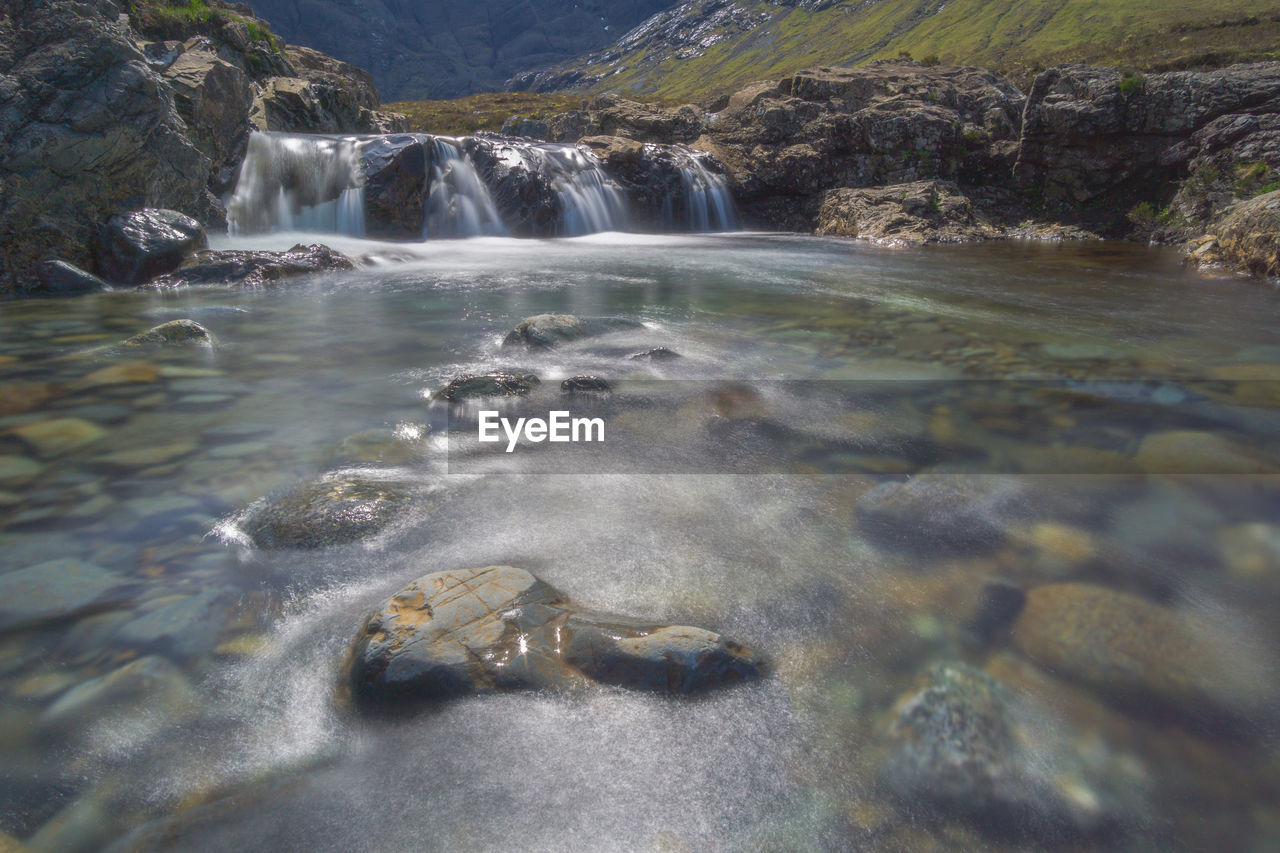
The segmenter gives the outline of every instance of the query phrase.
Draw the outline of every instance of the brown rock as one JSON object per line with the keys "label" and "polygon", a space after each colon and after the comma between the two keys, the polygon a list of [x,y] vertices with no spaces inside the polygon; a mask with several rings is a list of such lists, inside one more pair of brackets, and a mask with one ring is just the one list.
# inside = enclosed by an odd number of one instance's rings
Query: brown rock
{"label": "brown rock", "polygon": [[955,184],[943,181],[923,181],[909,184],[875,188],[830,190],[823,194],[814,232],[825,236],[840,236],[861,238],[883,245],[917,245],[925,243],[954,243],[990,238],[998,235],[998,231],[976,214],[968,198],[961,193]]}

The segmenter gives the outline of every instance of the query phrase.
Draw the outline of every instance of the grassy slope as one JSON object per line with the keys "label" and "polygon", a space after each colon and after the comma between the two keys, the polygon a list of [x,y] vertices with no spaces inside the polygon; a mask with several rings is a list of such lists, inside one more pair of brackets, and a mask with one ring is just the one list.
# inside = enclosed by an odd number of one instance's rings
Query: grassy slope
{"label": "grassy slope", "polygon": [[655,61],[652,48],[627,55],[612,67],[586,66],[588,74],[623,68],[596,88],[625,93],[660,93],[664,100],[696,99],[731,90],[753,80],[775,78],[806,67],[855,63],[907,52],[919,59],[930,58],[998,68],[1026,81],[1036,69],[1064,61],[1083,61],[1151,70],[1224,64],[1233,61],[1280,58],[1280,0],[957,0],[931,0],[882,0],[872,5],[848,4],[814,13],[753,2],[741,3],[757,11],[772,12],[772,21],[748,33],[726,39],[698,58]]}
{"label": "grassy slope", "polygon": [[506,119],[515,113],[535,120],[571,110],[582,109],[589,98],[581,93],[538,94],[521,92],[478,94],[450,100],[420,101],[403,101],[384,105],[384,110],[407,114],[413,131],[449,135],[466,135],[482,130],[499,130]]}

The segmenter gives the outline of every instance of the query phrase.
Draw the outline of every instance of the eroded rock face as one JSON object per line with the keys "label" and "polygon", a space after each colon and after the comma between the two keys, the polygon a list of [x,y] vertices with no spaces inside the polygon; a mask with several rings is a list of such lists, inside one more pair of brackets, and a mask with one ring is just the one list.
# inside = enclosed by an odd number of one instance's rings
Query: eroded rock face
{"label": "eroded rock face", "polygon": [[1193,263],[1206,266],[1219,265],[1262,277],[1280,277],[1280,191],[1275,191],[1236,205],[1208,225],[1206,236],[1189,245],[1189,256]]}
{"label": "eroded rock face", "polygon": [[1000,232],[982,217],[954,183],[942,181],[925,181],[909,184],[875,188],[830,190],[823,194],[814,232],[823,236],[857,237],[883,245],[917,245],[927,243],[952,243],[986,239],[998,236]]}
{"label": "eroded rock face", "polygon": [[355,269],[355,264],[351,259],[324,245],[314,244],[307,246],[299,244],[284,252],[244,250],[202,251],[196,253],[178,269],[149,282],[148,287],[161,288],[194,285],[221,285],[247,287],[256,287],[293,277],[331,271],[343,271]]}
{"label": "eroded rock face", "polygon": [[420,134],[403,134],[379,138],[361,148],[361,166],[365,176],[364,193],[366,230],[370,237],[422,240],[426,200],[429,193],[432,146],[430,137]]}
{"label": "eroded rock face", "polygon": [[550,349],[561,343],[618,331],[631,330],[643,328],[643,323],[623,318],[607,317],[584,318],[573,315],[555,314],[543,314],[527,318],[519,323],[504,339],[503,347],[527,347],[531,349]]}
{"label": "eroded rock face", "polygon": [[207,246],[207,236],[200,222],[177,211],[158,209],[144,209],[112,217],[107,223],[95,251],[98,270],[106,279],[120,284],[137,285],[175,269],[192,253]]}
{"label": "eroded rock face", "polygon": [[765,672],[762,659],[744,647],[700,628],[655,625],[593,613],[574,607],[563,594],[523,569],[507,566],[430,573],[405,587],[369,618],[355,640],[347,672],[354,699],[363,706],[402,707],[433,703],[471,694],[517,690],[564,690],[600,683],[671,694],[687,694],[757,678]]}
{"label": "eroded rock face", "polygon": [[293,548],[312,549],[353,543],[372,536],[392,522],[412,501],[412,489],[406,485],[390,481],[345,477],[305,484],[284,494],[266,501],[241,520],[240,527],[257,547],[265,549]]}

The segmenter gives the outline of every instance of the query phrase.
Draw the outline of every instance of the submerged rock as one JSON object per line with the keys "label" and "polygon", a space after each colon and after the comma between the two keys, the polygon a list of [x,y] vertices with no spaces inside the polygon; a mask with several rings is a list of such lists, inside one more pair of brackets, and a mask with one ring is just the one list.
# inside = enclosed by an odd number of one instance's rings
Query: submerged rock
{"label": "submerged rock", "polygon": [[1000,546],[1006,539],[1005,523],[1010,509],[1019,498],[1020,491],[1015,485],[1000,478],[958,475],[922,475],[903,482],[882,483],[869,491],[857,504],[855,515],[859,531],[878,546],[924,556],[948,556],[989,552]]}
{"label": "submerged rock", "polygon": [[339,478],[305,484],[273,499],[269,499],[240,522],[240,526],[256,547],[267,549],[294,548],[311,549],[352,543],[374,535],[393,521],[411,503],[412,495],[406,484],[371,479]]}
{"label": "submerged rock", "polygon": [[584,611],[572,605],[564,595],[523,569],[507,566],[488,567],[428,574],[408,585],[385,603],[367,621],[355,641],[347,675],[355,700],[366,705],[429,703],[477,693],[532,689],[568,689],[596,682],[671,694],[689,694],[758,677],[765,671],[763,661],[750,650],[709,631],[691,627],[656,625]]}
{"label": "submerged rock", "polygon": [[287,278],[321,272],[354,270],[356,266],[351,259],[322,244],[303,245],[299,244],[284,252],[239,250],[229,251],[199,251],[178,269],[168,274],[153,279],[148,286],[154,288],[174,287],[188,285],[228,285],[246,287],[258,287]]}
{"label": "submerged rock", "polygon": [[520,373],[496,371],[485,374],[460,376],[454,379],[435,396],[450,402],[461,402],[466,400],[490,397],[523,396],[528,394],[541,383],[537,376],[531,373]]}
{"label": "submerged rock", "polygon": [[157,276],[173,271],[194,252],[207,246],[207,238],[203,227],[197,220],[176,211],[157,209],[144,209],[111,217],[94,252],[100,274],[113,282],[131,285],[141,284]]}
{"label": "submerged rock", "polygon": [[877,775],[883,787],[913,810],[921,806],[967,819],[998,835],[1059,836],[1063,831],[1086,834],[1140,817],[1145,806],[1142,773],[1116,756],[1082,748],[1082,734],[1041,712],[983,671],[958,661],[932,666],[923,673],[918,686],[900,698],[888,723],[886,755]]}
{"label": "submerged rock", "polygon": [[209,345],[213,344],[213,338],[206,328],[190,319],[180,319],[167,322],[124,340],[119,346],[132,348],[148,346],[180,345],[194,343]]}
{"label": "submerged rock", "polygon": [[82,736],[88,724],[112,719],[145,717],[150,714],[165,715],[190,709],[196,704],[196,693],[185,675],[173,664],[163,657],[149,656],[134,661],[106,674],[81,683],[64,694],[46,710],[37,723],[42,734],[63,736],[78,730]]}
{"label": "submerged rock", "polygon": [[1274,706],[1276,696],[1268,650],[1259,649],[1243,631],[1238,635],[1230,627],[1195,615],[1173,610],[1122,592],[1086,584],[1052,584],[1031,590],[1013,631],[1013,645],[1043,668],[1086,684],[1111,701],[1156,715],[1203,721],[1248,719]]}
{"label": "submerged rock", "polygon": [[542,314],[523,319],[503,340],[503,347],[525,346],[532,348],[551,348],[563,342],[620,331],[644,328],[642,323],[624,318],[606,317],[592,317],[584,318],[573,315],[559,314]]}
{"label": "submerged rock", "polygon": [[75,559],[59,559],[0,574],[0,631],[12,631],[75,617],[111,606],[113,593],[125,585],[126,580],[110,570]]}

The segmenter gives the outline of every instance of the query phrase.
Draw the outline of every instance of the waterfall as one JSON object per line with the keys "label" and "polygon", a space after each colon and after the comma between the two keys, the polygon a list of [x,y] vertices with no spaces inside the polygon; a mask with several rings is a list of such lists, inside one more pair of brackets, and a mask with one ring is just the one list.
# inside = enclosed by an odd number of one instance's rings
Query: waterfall
{"label": "waterfall", "polygon": [[564,210],[562,233],[571,236],[607,231],[625,230],[630,226],[625,199],[621,190],[605,173],[599,161],[594,155],[575,145],[546,145],[535,146],[543,157],[546,169],[558,194]]}
{"label": "waterfall", "polygon": [[234,193],[227,202],[228,224],[232,235],[271,230],[291,230],[341,233],[357,237],[365,235],[363,179],[359,163],[359,142],[358,138],[278,133],[254,132],[249,138],[246,155]]}
{"label": "waterfall", "polygon": [[472,162],[463,154],[458,140],[445,137],[436,137],[433,141],[433,160],[431,168],[431,183],[426,208],[424,239],[435,237],[502,236],[507,232],[489,190],[481,179]]}
{"label": "waterfall", "polygon": [[[694,232],[723,231],[737,230],[737,218],[728,184],[723,176],[709,171],[694,152],[681,146],[676,146],[671,150],[680,173],[687,218],[687,227]],[[675,226],[669,197],[664,208],[669,227]]]}

